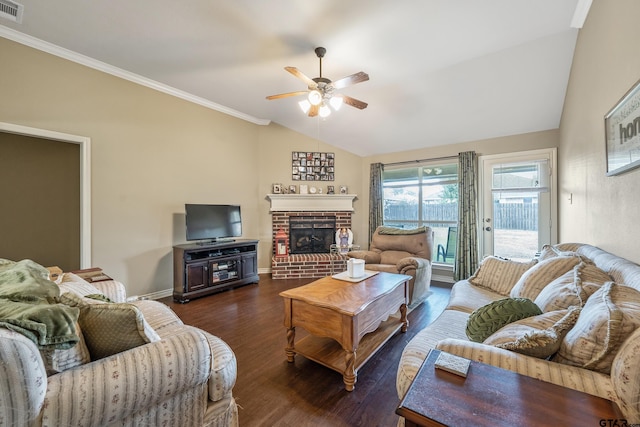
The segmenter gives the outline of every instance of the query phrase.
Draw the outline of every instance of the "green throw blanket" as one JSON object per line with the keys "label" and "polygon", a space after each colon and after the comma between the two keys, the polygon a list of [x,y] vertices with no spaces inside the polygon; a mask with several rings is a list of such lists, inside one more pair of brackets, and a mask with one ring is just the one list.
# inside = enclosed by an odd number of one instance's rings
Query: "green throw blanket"
{"label": "green throw blanket", "polygon": [[48,280],[48,270],[31,260],[24,260],[16,262],[0,259],[0,327],[4,327],[20,333],[30,339],[40,348],[68,349],[74,346],[80,340],[75,331],[80,309],[57,303],[60,294],[59,286]]}

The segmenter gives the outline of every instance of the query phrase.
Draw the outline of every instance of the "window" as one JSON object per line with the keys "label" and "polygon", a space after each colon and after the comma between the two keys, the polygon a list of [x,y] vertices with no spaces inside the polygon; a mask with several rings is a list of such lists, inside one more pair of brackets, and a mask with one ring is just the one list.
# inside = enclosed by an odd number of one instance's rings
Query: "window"
{"label": "window", "polygon": [[392,167],[386,166],[383,175],[384,203],[383,221],[384,225],[402,228],[415,228],[423,226],[429,226],[433,228],[435,235],[433,261],[453,265],[455,257],[455,234],[457,230],[458,210],[458,168],[457,163],[435,164],[424,163],[417,166],[407,167]]}

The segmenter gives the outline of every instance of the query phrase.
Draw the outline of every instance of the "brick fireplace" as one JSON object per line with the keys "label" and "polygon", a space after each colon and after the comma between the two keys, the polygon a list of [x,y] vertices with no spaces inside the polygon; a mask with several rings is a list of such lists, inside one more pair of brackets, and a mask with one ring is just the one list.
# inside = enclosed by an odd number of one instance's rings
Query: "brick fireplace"
{"label": "brick fireplace", "polygon": [[335,222],[335,228],[330,232],[335,237],[335,229],[343,228],[352,228],[352,203],[354,195],[290,195],[269,195],[271,200],[272,226],[272,239],[273,253],[271,269],[272,278],[277,279],[300,278],[318,278],[327,276],[332,274],[332,265],[335,272],[345,271],[347,261],[338,255],[327,253],[291,253],[291,239],[289,239],[289,255],[275,257],[275,235],[280,230],[290,237],[290,219],[306,222],[326,224]]}

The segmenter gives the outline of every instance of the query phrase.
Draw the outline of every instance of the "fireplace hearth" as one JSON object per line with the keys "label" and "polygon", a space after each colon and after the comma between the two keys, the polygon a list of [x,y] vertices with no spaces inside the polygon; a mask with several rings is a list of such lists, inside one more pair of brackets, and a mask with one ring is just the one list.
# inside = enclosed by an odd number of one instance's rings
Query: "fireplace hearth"
{"label": "fireplace hearth", "polygon": [[331,244],[333,244],[335,239],[336,221],[335,217],[316,218],[314,217],[291,217],[289,223],[289,230],[290,254],[297,254],[329,253]]}
{"label": "fireplace hearth", "polygon": [[[337,271],[346,271],[346,260],[342,257],[330,253],[330,245],[335,243],[335,230],[342,228],[352,228],[352,209],[350,201],[355,197],[351,195],[344,195],[350,199],[347,207],[341,195],[288,195],[271,195],[272,201],[272,253],[271,274],[273,279],[290,279],[326,277]],[[324,253],[293,253],[295,244],[291,241],[290,220],[296,221],[296,218],[307,218],[322,222],[327,220],[334,221],[331,232],[326,231],[329,240],[322,239],[328,246]],[[276,256],[275,236],[281,230],[289,236],[288,249],[288,256]],[[312,208],[307,211],[298,206],[289,206],[291,201],[299,202]],[[276,202],[286,202],[284,206],[279,206]]]}

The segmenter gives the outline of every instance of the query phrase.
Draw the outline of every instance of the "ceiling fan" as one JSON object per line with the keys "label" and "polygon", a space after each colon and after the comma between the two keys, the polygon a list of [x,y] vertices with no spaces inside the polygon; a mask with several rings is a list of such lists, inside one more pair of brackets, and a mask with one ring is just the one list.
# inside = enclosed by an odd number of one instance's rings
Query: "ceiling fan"
{"label": "ceiling fan", "polygon": [[355,84],[369,80],[368,74],[362,71],[340,79],[334,82],[322,76],[322,59],[327,51],[324,47],[316,47],[315,52],[319,60],[320,77],[310,78],[294,67],[285,67],[285,70],[302,80],[308,87],[308,91],[298,91],[268,96],[265,99],[271,100],[294,96],[307,95],[307,99],[300,102],[299,104],[305,114],[310,117],[314,117],[318,115],[325,117],[331,113],[329,106],[337,111],[343,103],[359,109],[365,109],[369,104],[346,95],[336,93],[335,91],[346,87]]}

